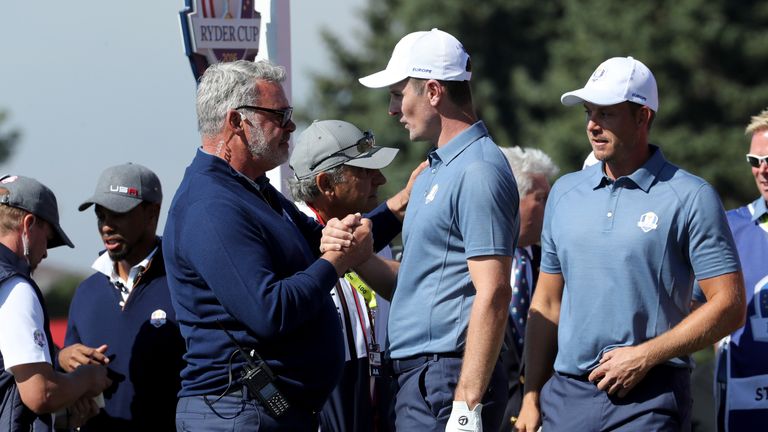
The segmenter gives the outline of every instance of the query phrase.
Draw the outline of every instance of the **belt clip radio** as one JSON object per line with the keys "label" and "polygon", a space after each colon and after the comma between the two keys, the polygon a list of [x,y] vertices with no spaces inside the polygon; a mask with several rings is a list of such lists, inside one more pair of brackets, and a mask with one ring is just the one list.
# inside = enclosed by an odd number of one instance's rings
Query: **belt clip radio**
{"label": "belt clip radio", "polygon": [[254,349],[249,353],[243,349],[229,332],[219,323],[221,327],[230,339],[236,346],[246,362],[240,374],[240,383],[247,388],[249,396],[255,397],[273,417],[279,417],[285,414],[288,410],[290,406],[288,402],[275,385],[275,375]]}

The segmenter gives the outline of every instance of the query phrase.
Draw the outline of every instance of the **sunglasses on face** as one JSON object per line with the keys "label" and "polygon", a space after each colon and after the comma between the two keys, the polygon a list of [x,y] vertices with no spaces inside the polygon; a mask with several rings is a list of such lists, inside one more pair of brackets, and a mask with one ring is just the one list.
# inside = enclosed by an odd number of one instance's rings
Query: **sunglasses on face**
{"label": "sunglasses on face", "polygon": [[246,109],[265,112],[281,116],[280,127],[285,128],[291,120],[293,109],[293,107],[288,107],[281,109],[275,109],[256,106],[244,105],[235,108],[235,110]]}
{"label": "sunglasses on face", "polygon": [[343,148],[338,151],[331,154],[323,158],[314,164],[310,167],[310,171],[314,170],[318,166],[328,159],[332,158],[332,157],[344,154],[345,151],[350,149],[356,147],[359,154],[366,152],[373,148],[375,145],[375,138],[373,133],[369,130],[364,133],[362,138],[361,138],[355,143],[349,146]]}
{"label": "sunglasses on face", "polygon": [[747,154],[746,157],[747,160],[750,165],[755,168],[760,168],[761,164],[764,163],[768,164],[768,155],[764,156],[759,156],[751,154]]}

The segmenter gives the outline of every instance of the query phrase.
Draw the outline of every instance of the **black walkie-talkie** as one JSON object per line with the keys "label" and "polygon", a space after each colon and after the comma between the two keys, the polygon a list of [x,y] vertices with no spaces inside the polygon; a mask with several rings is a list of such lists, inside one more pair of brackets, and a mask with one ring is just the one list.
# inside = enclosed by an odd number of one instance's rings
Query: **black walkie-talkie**
{"label": "black walkie-talkie", "polygon": [[[290,405],[286,399],[275,385],[275,379],[274,375],[268,366],[254,350],[247,353],[217,319],[217,323],[222,329],[244,357],[246,362],[240,374],[241,375],[240,382],[247,387],[249,394],[256,398],[274,417],[280,417],[289,409]],[[252,357],[255,355],[259,363],[254,362]]]}

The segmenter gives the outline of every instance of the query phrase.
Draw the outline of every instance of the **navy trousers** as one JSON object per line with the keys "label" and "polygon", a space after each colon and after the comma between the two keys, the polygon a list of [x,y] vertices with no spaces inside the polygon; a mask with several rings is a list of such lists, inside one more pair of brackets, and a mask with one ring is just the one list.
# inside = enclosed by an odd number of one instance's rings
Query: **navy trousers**
{"label": "navy trousers", "polygon": [[[211,407],[204,401],[203,396],[182,397],[178,400],[176,415],[176,431],[181,432],[213,432],[236,431],[248,432],[279,431],[316,432],[318,428],[318,420],[317,415],[299,410],[294,407],[290,408],[288,412],[279,418],[273,418],[257,401],[245,398],[241,395],[230,395],[222,398]],[[209,402],[216,398],[208,397]]]}
{"label": "navy trousers", "polygon": [[[398,370],[396,361],[394,361],[397,390],[395,402],[395,425],[397,431],[444,432],[452,409],[452,405],[463,359],[456,357],[441,357],[435,356],[418,366],[405,370]],[[502,421],[507,399],[507,373],[499,360],[494,370],[487,390],[484,396],[482,413],[483,429],[487,431],[497,431]]]}
{"label": "navy trousers", "polygon": [[572,431],[667,431],[671,432],[690,431],[692,402],[690,388],[690,373],[688,369],[665,366],[657,366],[650,371],[643,380],[623,398],[608,395],[605,391],[599,390],[594,383],[587,381],[585,377],[568,376],[555,373],[545,385],[540,395],[543,428],[545,432]]}

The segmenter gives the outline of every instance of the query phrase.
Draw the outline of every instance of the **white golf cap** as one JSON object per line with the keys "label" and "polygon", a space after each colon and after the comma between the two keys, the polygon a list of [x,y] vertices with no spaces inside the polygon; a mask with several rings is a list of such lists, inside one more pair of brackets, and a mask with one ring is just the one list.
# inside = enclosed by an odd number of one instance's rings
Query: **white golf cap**
{"label": "white golf cap", "polygon": [[470,58],[463,46],[455,37],[434,27],[431,31],[420,31],[408,34],[401,39],[395,47],[386,69],[359,79],[360,83],[367,87],[378,88],[390,86],[410,77],[424,79],[433,79],[449,81],[469,81],[471,77],[471,69]]}
{"label": "white golf cap", "polygon": [[573,105],[587,102],[602,106],[608,106],[628,101],[647,106],[655,112],[658,112],[659,101],[656,81],[650,69],[641,62],[631,57],[615,57],[605,61],[597,67],[583,88],[566,93],[561,96],[561,102],[565,105]]}

